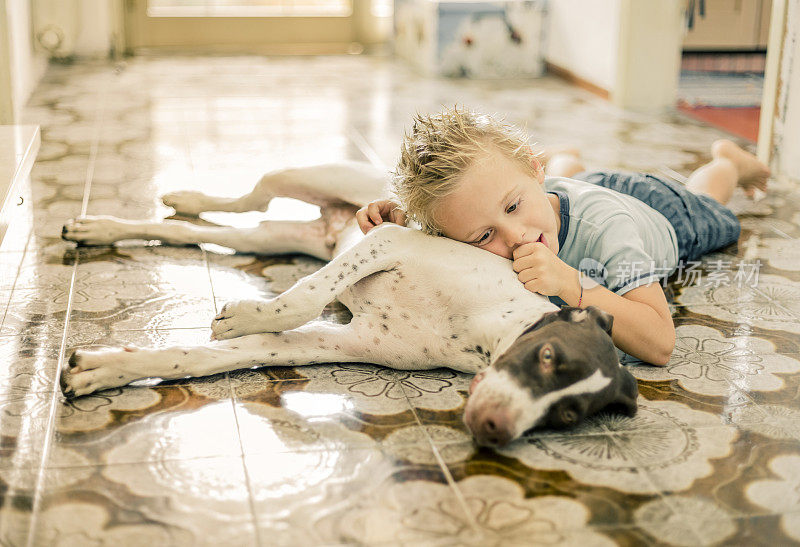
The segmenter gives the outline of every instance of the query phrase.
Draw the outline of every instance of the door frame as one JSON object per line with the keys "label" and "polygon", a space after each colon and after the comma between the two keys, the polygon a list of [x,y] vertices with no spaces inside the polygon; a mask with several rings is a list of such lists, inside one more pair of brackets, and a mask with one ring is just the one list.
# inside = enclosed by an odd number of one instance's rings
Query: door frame
{"label": "door frame", "polygon": [[779,93],[780,70],[785,46],[786,26],[786,20],[788,5],[786,0],[774,0],[772,5],[766,61],[765,74],[759,123],[759,131],[757,145],[757,155],[762,162],[769,165],[774,156],[773,140],[775,119],[777,112]]}

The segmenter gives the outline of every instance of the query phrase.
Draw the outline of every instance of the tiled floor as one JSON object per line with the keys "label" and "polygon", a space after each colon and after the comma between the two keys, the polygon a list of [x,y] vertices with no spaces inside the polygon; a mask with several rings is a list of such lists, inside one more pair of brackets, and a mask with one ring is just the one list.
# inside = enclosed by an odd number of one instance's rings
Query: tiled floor
{"label": "tiled floor", "polygon": [[745,107],[729,108],[709,106],[688,106],[678,102],[677,108],[688,116],[721,129],[752,143],[757,143],[761,108],[759,107]]}
{"label": "tiled floor", "polygon": [[[0,254],[2,313],[0,349],[0,544],[305,545],[329,544],[488,545],[574,544],[779,545],[800,542],[800,191],[790,182],[774,184],[770,197],[743,213],[741,242],[703,261],[689,287],[676,276],[669,285],[679,340],[668,368],[632,367],[641,384],[640,413],[633,419],[602,415],[569,432],[535,432],[504,450],[476,449],[460,420],[470,378],[447,370],[407,373],[354,364],[253,370],[162,385],[116,389],[66,402],[56,390],[56,372],[72,349],[86,345],[204,343],[213,312],[226,300],[279,291],[294,278],[321,265],[311,259],[234,256],[218,248],[117,247],[78,250],[58,238],[63,221],[81,213],[157,218],[170,213],[155,197],[173,189],[196,188],[235,194],[246,191],[262,172],[280,166],[352,158],[391,167],[410,114],[457,102],[510,116],[547,144],[571,144],[582,149],[590,165],[686,174],[707,159],[708,146],[721,134],[678,115],[656,117],[619,111],[608,103],[553,79],[510,83],[425,80],[389,60],[365,57],[283,58],[138,58],[121,65],[53,66],[29,103],[24,122],[42,124],[43,145],[34,171],[27,215],[7,238]],[[740,264],[745,274],[756,259],[762,262],[758,280],[734,277]],[[274,218],[309,213],[286,204],[267,213]],[[346,322],[346,311],[330,305],[326,318]]]}

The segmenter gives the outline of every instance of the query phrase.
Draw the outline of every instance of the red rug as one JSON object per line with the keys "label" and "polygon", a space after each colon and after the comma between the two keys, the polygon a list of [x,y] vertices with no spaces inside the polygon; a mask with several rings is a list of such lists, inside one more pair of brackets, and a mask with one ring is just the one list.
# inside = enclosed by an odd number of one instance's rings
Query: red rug
{"label": "red rug", "polygon": [[742,107],[734,108],[712,107],[693,107],[679,104],[678,109],[691,117],[727,131],[737,136],[756,142],[758,137],[760,107]]}

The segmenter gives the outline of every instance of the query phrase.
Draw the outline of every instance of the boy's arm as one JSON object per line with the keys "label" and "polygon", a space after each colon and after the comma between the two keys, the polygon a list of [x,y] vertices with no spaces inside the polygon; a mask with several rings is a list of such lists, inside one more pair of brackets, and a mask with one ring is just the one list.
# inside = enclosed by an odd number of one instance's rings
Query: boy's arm
{"label": "boy's arm", "polygon": [[[622,297],[601,286],[584,289],[580,307],[594,305],[613,315],[612,338],[616,346],[630,355],[648,363],[663,366],[668,363],[675,344],[675,330],[668,304],[663,291],[657,282],[630,290]],[[574,281],[558,296],[570,306],[577,306],[580,293],[577,269],[575,273]]]}

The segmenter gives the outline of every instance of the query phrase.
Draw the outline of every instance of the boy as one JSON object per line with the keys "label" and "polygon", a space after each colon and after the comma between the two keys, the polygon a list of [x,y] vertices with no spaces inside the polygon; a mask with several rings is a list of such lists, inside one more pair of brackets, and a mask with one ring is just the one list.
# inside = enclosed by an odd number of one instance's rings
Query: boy
{"label": "boy", "polygon": [[692,173],[686,187],[650,175],[584,171],[574,155],[561,153],[549,158],[546,178],[541,160],[532,152],[522,131],[485,115],[456,108],[430,116],[416,116],[412,132],[404,137],[400,161],[393,175],[393,190],[399,201],[377,200],[358,211],[356,217],[363,232],[387,220],[405,225],[406,215],[418,222],[424,231],[456,239],[512,260],[520,281],[527,289],[577,307],[597,306],[614,316],[613,341],[619,349],[647,363],[666,366],[675,344],[675,332],[670,310],[658,280],[670,275],[681,261],[688,261],[738,240],[740,229],[736,216],[724,206],[738,184],[752,197],[754,188],[766,190],[767,167],[729,140],[716,141],[712,147],[713,161]]}

